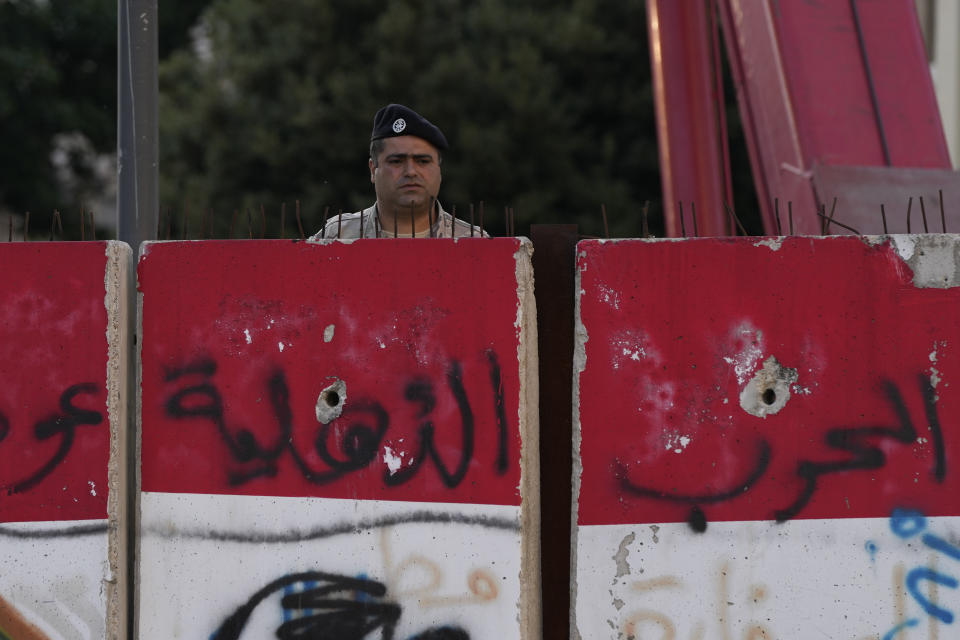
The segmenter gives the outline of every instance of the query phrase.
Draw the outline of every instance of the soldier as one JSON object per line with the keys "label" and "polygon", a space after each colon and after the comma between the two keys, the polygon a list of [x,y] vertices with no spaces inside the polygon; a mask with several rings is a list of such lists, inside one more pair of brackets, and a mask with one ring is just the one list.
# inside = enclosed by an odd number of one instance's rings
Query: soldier
{"label": "soldier", "polygon": [[463,237],[486,235],[480,229],[445,212],[437,199],[441,181],[441,152],[449,147],[441,130],[408,107],[392,103],[380,109],[375,116],[371,137],[369,167],[371,181],[375,188],[376,202],[363,211],[338,215],[327,221],[325,228],[313,236],[311,241],[326,238]]}

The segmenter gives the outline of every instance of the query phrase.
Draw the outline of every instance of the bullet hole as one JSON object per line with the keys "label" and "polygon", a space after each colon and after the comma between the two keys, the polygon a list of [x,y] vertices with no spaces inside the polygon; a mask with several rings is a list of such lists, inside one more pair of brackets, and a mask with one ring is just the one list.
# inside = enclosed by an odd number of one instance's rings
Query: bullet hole
{"label": "bullet hole", "polygon": [[764,362],[762,367],[752,379],[745,385],[740,394],[740,405],[747,413],[761,418],[778,413],[786,404],[791,397],[790,385],[796,383],[798,376],[798,369],[782,366],[774,356],[769,356]]}
{"label": "bullet hole", "polygon": [[345,382],[337,378],[333,378],[334,382],[322,390],[319,395],[315,406],[316,419],[322,424],[327,424],[341,415],[347,398]]}

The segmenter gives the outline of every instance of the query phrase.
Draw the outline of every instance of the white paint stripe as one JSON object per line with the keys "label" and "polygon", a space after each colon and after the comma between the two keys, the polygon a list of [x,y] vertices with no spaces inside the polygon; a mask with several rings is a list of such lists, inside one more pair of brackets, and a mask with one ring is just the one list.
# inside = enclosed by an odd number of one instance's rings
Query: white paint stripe
{"label": "white paint stripe", "polygon": [[[906,587],[906,575],[922,576],[930,568],[951,579],[960,580],[960,562],[924,542],[926,533],[948,542],[960,540],[960,516],[926,518],[923,531],[905,538],[894,531],[890,519],[797,520],[781,524],[761,521],[710,523],[706,532],[697,535],[684,524],[579,526],[578,531],[576,620],[582,639],[619,637],[612,630],[639,637],[714,638],[881,638],[906,620],[916,620],[909,637],[924,638],[932,623],[940,626],[942,637],[957,637],[959,621],[947,626],[931,617]],[[918,593],[928,595],[935,586],[937,603],[960,618],[960,590],[921,579]]]}
{"label": "white paint stripe", "polygon": [[[376,580],[387,588],[383,600],[397,604],[403,611],[394,637],[405,638],[435,626],[452,625],[466,629],[472,638],[520,639],[516,612],[520,596],[520,508],[515,506],[312,498],[145,493],[141,497],[142,528],[140,566],[141,637],[145,640],[171,637],[171,629],[190,629],[190,637],[209,637],[230,614],[266,585],[282,577],[309,571]],[[242,638],[273,637],[281,615],[278,592],[257,607]]]}

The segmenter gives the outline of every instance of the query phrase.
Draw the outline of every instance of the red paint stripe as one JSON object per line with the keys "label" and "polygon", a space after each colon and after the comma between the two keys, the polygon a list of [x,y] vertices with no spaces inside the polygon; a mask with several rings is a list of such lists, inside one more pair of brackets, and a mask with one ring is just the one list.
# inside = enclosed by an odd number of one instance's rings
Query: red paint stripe
{"label": "red paint stripe", "polygon": [[[459,241],[377,240],[321,245],[287,241],[172,243],[152,245],[139,265],[139,287],[143,294],[143,489],[147,491],[519,504],[520,454],[518,412],[519,392],[516,262],[517,239]],[[314,416],[318,397],[336,378],[346,383],[346,412],[326,429]],[[494,389],[502,386],[503,407],[500,411]],[[390,474],[387,461],[401,461],[396,474]],[[426,451],[415,472],[408,464]]]}
{"label": "red paint stripe", "polygon": [[[0,417],[0,521],[50,521],[106,518],[109,425],[106,407],[107,323],[105,295],[106,242],[66,243],[11,243],[0,248],[3,276],[0,287]],[[74,408],[64,411],[61,405],[64,401]],[[98,421],[94,424],[73,424],[77,421]]]}
{"label": "red paint stripe", "polygon": [[[960,514],[960,435],[955,424],[960,376],[960,289],[915,288],[911,271],[890,245],[871,246],[857,238],[790,238],[776,252],[752,239],[655,242],[580,243],[580,314],[587,333],[585,370],[579,377],[583,475],[579,504],[579,524],[683,522],[697,506],[709,521],[764,520],[787,517],[808,518],[886,517],[895,506],[910,506],[930,515]],[[755,369],[770,355],[798,373],[792,394],[782,412],[761,419],[742,410],[739,399],[741,389],[731,361],[749,350],[755,340],[760,353]],[[935,413],[927,404],[931,367],[937,368]],[[938,448],[937,421],[944,445]],[[934,475],[945,464],[943,478]]]}

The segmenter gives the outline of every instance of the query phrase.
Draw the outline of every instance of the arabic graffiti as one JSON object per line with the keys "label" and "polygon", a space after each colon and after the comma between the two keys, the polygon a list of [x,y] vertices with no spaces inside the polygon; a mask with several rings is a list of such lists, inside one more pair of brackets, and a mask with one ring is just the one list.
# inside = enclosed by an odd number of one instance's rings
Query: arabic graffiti
{"label": "arabic graffiti", "polygon": [[[222,623],[210,640],[235,640],[239,639],[255,608],[274,593],[283,592],[280,602],[284,620],[276,630],[275,635],[282,640],[291,640],[295,638],[336,638],[340,640],[361,640],[378,631],[382,640],[392,640],[402,612],[400,605],[386,598],[387,588],[383,583],[365,578],[345,576],[313,571],[285,575],[260,589]],[[457,626],[441,626],[428,629],[414,636],[409,640],[469,640],[469,633]]]}
{"label": "arabic graffiti", "polygon": [[[648,637],[642,632],[655,627],[659,630],[661,638],[674,638],[678,635],[676,622],[667,613],[648,606],[627,611],[620,626],[620,637],[631,638]],[[748,625],[743,630],[744,640],[759,640],[775,637],[771,630],[759,622],[745,622],[741,616],[721,615],[715,621],[709,618],[697,620],[689,637],[696,640],[708,637],[733,638],[736,630],[730,622],[737,620],[742,624]],[[645,599],[656,592],[663,590],[677,591],[686,594],[694,590],[688,582],[674,575],[667,574],[630,582],[630,592]],[[729,562],[723,562],[715,572],[714,598],[722,611],[733,604],[731,594],[730,580],[734,572]],[[766,584],[750,584],[748,592],[751,596],[745,600],[755,608],[760,607],[769,596]],[[705,635],[709,625],[720,626],[717,635]],[[703,593],[704,601],[708,599],[707,593]],[[743,618],[750,612],[743,611]]]}
{"label": "arabic graffiti", "polygon": [[[52,414],[36,422],[33,428],[33,436],[36,441],[41,442],[60,437],[58,446],[50,458],[36,470],[19,480],[0,486],[0,490],[9,495],[28,492],[42,482],[66,459],[75,441],[78,426],[97,426],[103,422],[103,414],[97,411],[80,407],[73,402],[80,396],[96,394],[98,390],[96,383],[79,383],[68,387],[59,397],[59,411]],[[0,411],[0,444],[4,441],[11,432],[11,424],[9,418]]]}
{"label": "arabic graffiti", "polygon": [[[794,518],[809,504],[816,492],[822,477],[843,472],[881,469],[886,465],[886,455],[879,442],[885,440],[904,445],[914,443],[918,433],[899,387],[891,381],[885,380],[882,384],[884,395],[897,419],[895,426],[883,425],[845,426],[828,429],[822,439],[829,448],[851,455],[845,459],[825,461],[799,460],[793,472],[803,481],[798,495],[788,504],[772,513],[777,522],[785,522]],[[759,439],[751,468],[741,480],[730,487],[717,492],[696,494],[682,494],[639,484],[629,478],[625,466],[619,461],[615,461],[614,474],[622,490],[629,495],[681,503],[689,506],[687,521],[693,531],[704,532],[707,526],[707,518],[701,506],[733,499],[746,493],[765,476],[771,461],[771,445],[767,440]],[[931,475],[936,482],[943,483],[947,468],[944,440],[937,408],[935,390],[926,374],[920,374],[917,378],[919,390],[923,400],[926,424],[934,453]]]}
{"label": "arabic graffiti", "polygon": [[[326,467],[314,468],[295,446],[294,414],[291,407],[289,387],[284,369],[276,367],[267,374],[264,381],[272,417],[276,425],[275,434],[268,442],[260,439],[248,428],[228,425],[223,395],[213,381],[218,365],[213,359],[205,357],[165,372],[165,381],[177,387],[165,400],[165,415],[175,420],[206,420],[214,425],[234,464],[228,471],[228,483],[238,486],[258,477],[274,477],[278,472],[281,458],[287,454],[303,478],[314,484],[322,485],[369,466],[376,458],[390,426],[391,415],[377,399],[360,396],[345,406],[338,418],[319,425],[312,443],[313,450]],[[404,484],[420,472],[429,459],[446,488],[456,488],[463,481],[474,455],[476,420],[465,388],[461,362],[451,359],[446,368],[445,383],[456,404],[460,418],[458,455],[453,465],[445,461],[435,441],[437,426],[430,417],[437,403],[437,389],[432,381],[420,377],[409,381],[404,388],[404,398],[416,408],[417,430],[417,449],[403,469],[385,469],[382,479],[386,487]],[[496,474],[503,475],[508,471],[508,430],[501,370],[496,353],[490,349],[486,353],[496,426],[497,452],[493,467]]]}

